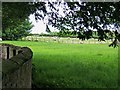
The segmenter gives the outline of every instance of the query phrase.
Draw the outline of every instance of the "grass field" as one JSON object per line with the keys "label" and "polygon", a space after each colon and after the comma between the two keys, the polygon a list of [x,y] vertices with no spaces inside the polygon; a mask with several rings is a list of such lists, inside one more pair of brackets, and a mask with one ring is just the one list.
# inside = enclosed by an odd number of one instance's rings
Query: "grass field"
{"label": "grass field", "polygon": [[69,88],[112,88],[117,87],[118,81],[118,48],[114,48],[110,47],[109,48],[107,44],[66,44],[60,43],[40,42],[20,41],[4,41],[4,43],[8,43],[21,46],[27,46],[32,49],[33,53],[33,59],[32,61],[35,66],[33,67],[36,69],[33,69],[33,86],[38,88],[45,87],[58,88],[56,87]]}

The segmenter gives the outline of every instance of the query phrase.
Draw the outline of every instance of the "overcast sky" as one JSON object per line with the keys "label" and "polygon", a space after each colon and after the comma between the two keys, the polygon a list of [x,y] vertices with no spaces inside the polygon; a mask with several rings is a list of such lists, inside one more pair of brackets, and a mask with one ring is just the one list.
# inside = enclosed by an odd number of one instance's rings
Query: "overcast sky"
{"label": "overcast sky", "polygon": [[[29,19],[30,17],[30,23],[31,21],[34,26],[31,30],[32,35],[33,34],[36,34],[47,33],[46,30],[46,23],[45,25],[46,22],[41,21],[43,20],[39,21],[41,20],[36,21],[35,18],[35,16],[34,15],[30,15]],[[55,28],[54,28],[51,26],[49,26],[51,32],[54,32],[59,30]]]}
{"label": "overcast sky", "polygon": [[32,30],[31,33],[33,34],[37,34],[46,33],[45,28],[46,30],[46,25],[43,23],[45,22],[39,21],[36,22],[35,17],[34,15],[30,15],[29,19],[30,17],[30,23],[31,21],[34,26],[31,30]]}

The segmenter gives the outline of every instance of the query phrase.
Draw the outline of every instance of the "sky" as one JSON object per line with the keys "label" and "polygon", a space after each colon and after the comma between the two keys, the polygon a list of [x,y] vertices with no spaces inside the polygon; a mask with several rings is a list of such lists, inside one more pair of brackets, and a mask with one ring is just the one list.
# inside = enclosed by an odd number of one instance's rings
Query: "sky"
{"label": "sky", "polygon": [[47,33],[46,30],[46,26],[43,21],[37,21],[35,20],[35,16],[34,15],[30,15],[29,19],[30,17],[30,23],[31,21],[34,26],[31,30],[32,35],[33,34],[36,34]]}
{"label": "sky", "polygon": [[[41,20],[36,21],[35,18],[35,16],[34,15],[30,15],[29,19],[30,17],[30,23],[31,21],[34,26],[31,30],[31,33],[34,34],[41,34],[42,33],[47,34],[46,29],[46,24],[44,23],[47,23]],[[51,26],[49,26],[51,32],[54,32],[59,31],[59,30]]]}

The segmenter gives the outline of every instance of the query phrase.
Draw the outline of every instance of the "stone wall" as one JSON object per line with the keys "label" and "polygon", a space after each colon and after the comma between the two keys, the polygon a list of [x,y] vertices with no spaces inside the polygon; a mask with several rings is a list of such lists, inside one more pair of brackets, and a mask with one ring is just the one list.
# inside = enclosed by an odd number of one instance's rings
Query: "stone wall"
{"label": "stone wall", "polygon": [[2,47],[2,88],[31,88],[31,78],[32,72],[31,74],[32,70],[31,72],[32,68],[32,56],[33,54],[31,50],[27,47],[20,47],[12,45],[6,44],[1,44],[0,47]]}

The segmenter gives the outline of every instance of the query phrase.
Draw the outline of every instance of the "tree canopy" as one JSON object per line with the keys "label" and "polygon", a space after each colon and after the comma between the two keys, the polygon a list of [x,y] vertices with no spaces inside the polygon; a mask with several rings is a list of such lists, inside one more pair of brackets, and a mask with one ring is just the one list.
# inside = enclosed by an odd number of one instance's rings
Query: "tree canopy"
{"label": "tree canopy", "polygon": [[[30,14],[34,14],[36,20],[42,20],[46,21],[47,29],[47,31],[51,32],[50,31],[48,26],[51,25],[54,27],[55,27],[60,30],[70,30],[77,31],[78,35],[78,38],[83,40],[87,39],[92,38],[92,33],[93,29],[96,29],[98,33],[99,34],[97,34],[99,38],[98,39],[99,41],[107,39],[107,35],[111,35],[113,34],[115,35],[113,43],[109,45],[116,47],[116,46],[120,40],[120,2],[63,2],[65,1],[59,2],[51,2],[47,1],[45,2],[23,2],[25,3],[19,2],[14,2],[6,3],[8,2],[3,2],[2,10],[3,14],[2,17],[3,23],[2,21],[3,30],[3,34],[7,28],[10,27],[15,28],[16,25],[28,18]],[[113,28],[114,32],[108,29],[108,27],[112,28],[111,25],[115,26]]]}

